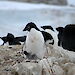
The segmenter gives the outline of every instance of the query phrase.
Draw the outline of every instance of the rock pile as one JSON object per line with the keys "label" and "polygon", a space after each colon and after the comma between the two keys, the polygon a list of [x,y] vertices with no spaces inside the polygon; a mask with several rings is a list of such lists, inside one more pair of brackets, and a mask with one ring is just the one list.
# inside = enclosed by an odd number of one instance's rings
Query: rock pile
{"label": "rock pile", "polygon": [[20,46],[16,45],[18,46],[0,46],[0,75],[74,75],[75,73],[75,53],[73,52],[68,51],[63,49],[60,47],[54,48],[56,47],[51,46],[51,45],[47,47],[48,53],[46,57],[47,58],[45,58],[41,60],[35,60],[37,61],[33,60],[29,60],[25,58],[22,52],[22,45]]}

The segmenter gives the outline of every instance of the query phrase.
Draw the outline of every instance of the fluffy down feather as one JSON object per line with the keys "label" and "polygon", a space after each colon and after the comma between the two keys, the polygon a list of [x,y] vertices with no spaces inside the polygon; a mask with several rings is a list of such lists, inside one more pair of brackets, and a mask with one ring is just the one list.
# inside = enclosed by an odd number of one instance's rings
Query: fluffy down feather
{"label": "fluffy down feather", "polygon": [[[36,54],[35,55],[39,58],[42,59],[44,57],[46,50],[45,43],[44,45],[44,40],[43,36],[41,32],[36,30],[37,29],[32,28],[28,34],[26,40],[26,44],[25,42],[26,49],[23,49],[32,55]],[[24,46],[24,48],[25,48],[25,47]]]}

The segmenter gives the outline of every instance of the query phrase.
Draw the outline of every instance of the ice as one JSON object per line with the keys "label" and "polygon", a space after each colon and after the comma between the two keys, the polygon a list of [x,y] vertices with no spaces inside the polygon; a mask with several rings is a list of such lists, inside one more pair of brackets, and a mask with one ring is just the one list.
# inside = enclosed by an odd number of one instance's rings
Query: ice
{"label": "ice", "polygon": [[66,0],[68,1],[68,5],[70,5],[75,6],[75,0]]}
{"label": "ice", "polygon": [[44,4],[39,4],[23,3],[11,1],[0,1],[0,36],[4,36],[7,35],[8,31],[10,33],[12,33],[16,36],[21,36],[26,34],[26,33],[22,31],[25,26],[28,22],[33,22],[39,26],[46,25],[50,25],[55,28],[59,26],[65,26],[67,24],[71,23],[75,23],[75,9],[74,7],[66,6],[56,6]]}

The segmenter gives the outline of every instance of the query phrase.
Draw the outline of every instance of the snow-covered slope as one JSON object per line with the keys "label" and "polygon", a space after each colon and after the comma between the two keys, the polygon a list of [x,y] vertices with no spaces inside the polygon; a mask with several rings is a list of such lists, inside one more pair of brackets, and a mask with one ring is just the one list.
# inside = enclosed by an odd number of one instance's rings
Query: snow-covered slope
{"label": "snow-covered slope", "polygon": [[58,7],[60,6],[55,6],[43,4],[35,4],[23,3],[15,2],[9,1],[11,2],[7,1],[0,1],[0,36],[4,36],[5,35],[9,32],[14,34],[16,36],[25,35],[25,32],[22,31],[25,26],[28,22],[32,22],[31,21],[36,23],[36,24],[40,26],[43,25],[48,25],[48,24],[53,26],[54,27],[61,26],[65,26],[67,24],[71,23],[75,23],[75,8],[67,6],[62,6]]}
{"label": "snow-covered slope", "polygon": [[69,6],[70,5],[75,6],[75,0],[67,0]]}

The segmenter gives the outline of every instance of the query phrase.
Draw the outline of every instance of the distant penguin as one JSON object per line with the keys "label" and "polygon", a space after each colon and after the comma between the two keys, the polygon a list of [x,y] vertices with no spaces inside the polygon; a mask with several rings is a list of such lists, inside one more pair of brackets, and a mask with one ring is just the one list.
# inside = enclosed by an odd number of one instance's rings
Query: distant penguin
{"label": "distant penguin", "polygon": [[59,27],[55,29],[60,33],[58,33],[59,45],[60,46],[64,48],[65,49],[69,50],[70,51],[74,51],[75,53],[75,24],[69,24],[64,27]]}
{"label": "distant penguin", "polygon": [[[53,43],[54,47],[57,46],[58,46],[58,38],[56,33],[52,27],[50,26],[41,26],[41,28],[42,28],[51,35],[54,41],[54,45]],[[49,44],[48,41],[47,44]]]}
{"label": "distant penguin", "polygon": [[0,39],[3,41],[3,45],[20,45],[24,43],[26,39],[26,36],[21,36],[15,37],[12,33],[8,33],[6,36],[2,37],[0,37]]}
{"label": "distant penguin", "polygon": [[21,43],[23,45],[26,40],[26,36],[17,36],[19,37],[15,37],[14,39]]}
{"label": "distant penguin", "polygon": [[7,35],[7,41],[9,45],[21,45],[21,43],[17,40],[15,38],[13,34],[9,33]]}
{"label": "distant penguin", "polygon": [[54,31],[53,27],[49,25],[45,25],[47,26],[41,26],[41,29],[42,27],[45,31],[45,29],[49,29],[53,31]]}
{"label": "distant penguin", "polygon": [[35,24],[31,22],[29,23],[28,23],[24,29],[24,31],[27,31],[28,29],[29,33],[27,35],[25,44],[23,48],[24,52],[27,57],[30,57],[31,55],[31,58],[38,57],[36,58],[42,59],[43,59],[43,58],[45,55],[46,49],[43,35],[42,34]]}
{"label": "distant penguin", "polygon": [[62,43],[63,35],[64,27],[58,27],[55,29],[59,32],[58,35],[58,46],[61,46],[62,48]]}
{"label": "distant penguin", "polygon": [[3,45],[7,42],[7,37],[5,35],[4,37],[0,37],[0,38],[3,42],[2,46]]}

